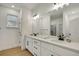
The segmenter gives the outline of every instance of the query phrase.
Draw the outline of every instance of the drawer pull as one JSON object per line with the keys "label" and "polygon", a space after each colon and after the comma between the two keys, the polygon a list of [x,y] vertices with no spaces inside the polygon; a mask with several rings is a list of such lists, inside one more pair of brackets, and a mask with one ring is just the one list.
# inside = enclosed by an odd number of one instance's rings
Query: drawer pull
{"label": "drawer pull", "polygon": [[35,50],[36,49],[38,48],[34,46]]}

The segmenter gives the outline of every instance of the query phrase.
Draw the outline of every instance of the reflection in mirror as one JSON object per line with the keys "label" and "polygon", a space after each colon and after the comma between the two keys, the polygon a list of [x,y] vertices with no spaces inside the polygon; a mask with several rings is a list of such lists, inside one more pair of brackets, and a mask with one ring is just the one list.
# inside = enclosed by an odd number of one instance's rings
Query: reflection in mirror
{"label": "reflection in mirror", "polygon": [[50,25],[51,29],[51,33],[49,34],[56,36],[56,24],[54,25]]}
{"label": "reflection in mirror", "polygon": [[63,32],[63,14],[62,13],[59,13],[55,14],[51,14],[50,19],[50,35],[54,36],[58,36],[62,34]]}

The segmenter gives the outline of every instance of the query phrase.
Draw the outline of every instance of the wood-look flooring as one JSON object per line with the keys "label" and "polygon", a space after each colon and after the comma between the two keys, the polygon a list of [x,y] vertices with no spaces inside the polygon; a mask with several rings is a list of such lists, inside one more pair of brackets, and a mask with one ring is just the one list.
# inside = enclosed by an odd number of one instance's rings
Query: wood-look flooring
{"label": "wood-look flooring", "polygon": [[0,51],[0,56],[32,56],[32,54],[27,50],[21,50],[21,48],[20,47],[16,47],[16,48],[7,49],[7,50]]}

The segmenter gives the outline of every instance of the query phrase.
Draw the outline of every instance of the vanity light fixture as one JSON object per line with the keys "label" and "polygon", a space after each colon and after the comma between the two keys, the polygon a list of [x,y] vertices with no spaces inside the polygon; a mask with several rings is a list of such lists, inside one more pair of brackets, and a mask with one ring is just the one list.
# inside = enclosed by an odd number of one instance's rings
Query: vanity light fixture
{"label": "vanity light fixture", "polygon": [[66,3],[64,4],[68,6],[69,4],[70,3]]}
{"label": "vanity light fixture", "polygon": [[56,5],[56,3],[53,4]]}
{"label": "vanity light fixture", "polygon": [[69,5],[69,3],[54,3],[53,10],[58,10],[59,7],[63,8],[64,5]]}
{"label": "vanity light fixture", "polygon": [[39,17],[38,13],[37,15],[32,18],[35,19],[39,18]]}

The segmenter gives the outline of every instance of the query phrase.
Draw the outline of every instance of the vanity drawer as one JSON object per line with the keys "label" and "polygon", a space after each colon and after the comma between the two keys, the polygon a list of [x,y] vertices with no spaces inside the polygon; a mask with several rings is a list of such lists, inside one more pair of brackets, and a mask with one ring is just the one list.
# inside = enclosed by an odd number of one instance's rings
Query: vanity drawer
{"label": "vanity drawer", "polygon": [[40,46],[33,46],[33,50],[39,52],[40,52]]}
{"label": "vanity drawer", "polygon": [[33,45],[37,45],[40,46],[40,41],[39,40],[35,40],[34,38],[33,43]]}

